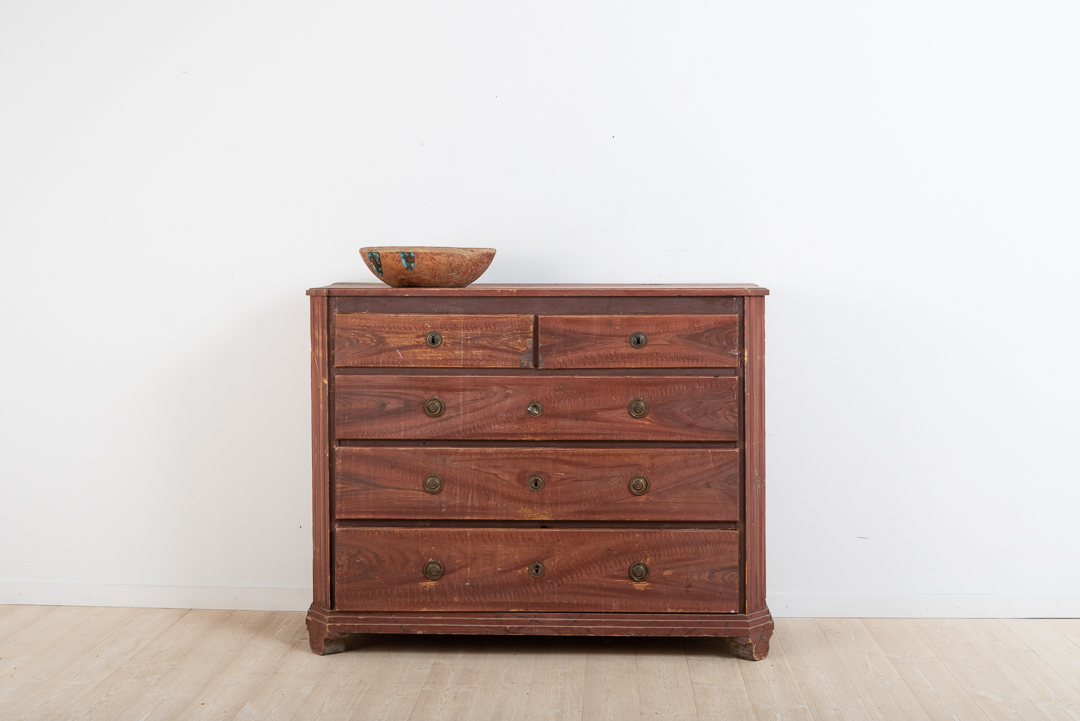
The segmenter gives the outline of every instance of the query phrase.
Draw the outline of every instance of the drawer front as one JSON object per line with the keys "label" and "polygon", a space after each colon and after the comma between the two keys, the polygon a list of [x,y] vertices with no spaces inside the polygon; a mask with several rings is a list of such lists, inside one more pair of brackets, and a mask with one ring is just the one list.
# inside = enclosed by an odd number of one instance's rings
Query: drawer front
{"label": "drawer front", "polygon": [[348,313],[334,315],[334,363],[336,367],[465,367],[508,368],[531,367],[533,363],[533,317],[528,315],[473,315]]}
{"label": "drawer front", "polygon": [[564,520],[737,521],[739,513],[739,451],[735,449],[571,449],[396,447],[342,447],[336,450],[335,477],[335,514],[337,518],[376,519],[469,519],[508,520],[553,519]]}
{"label": "drawer front", "polygon": [[[336,532],[335,609],[347,611],[509,611],[734,613],[738,611],[739,570],[738,531],[709,530],[338,528]],[[638,583],[630,578],[632,564],[647,564],[648,577]],[[430,561],[441,563],[441,576],[432,581],[424,572]],[[542,575],[534,575],[531,568],[536,561],[544,565]]]}
{"label": "drawer front", "polygon": [[[738,379],[734,377],[591,376],[555,377],[517,376],[439,376],[341,375],[335,379],[335,436],[340,439],[614,440],[733,441],[738,439]],[[635,409],[646,411],[644,417],[634,417],[629,410],[636,400],[646,402]],[[530,406],[540,414],[530,415]],[[427,408],[438,414],[428,415]]]}
{"label": "drawer front", "polygon": [[737,367],[739,363],[739,317],[735,315],[621,315],[599,316],[559,315],[540,317],[538,321],[540,367],[551,368],[713,368]]}

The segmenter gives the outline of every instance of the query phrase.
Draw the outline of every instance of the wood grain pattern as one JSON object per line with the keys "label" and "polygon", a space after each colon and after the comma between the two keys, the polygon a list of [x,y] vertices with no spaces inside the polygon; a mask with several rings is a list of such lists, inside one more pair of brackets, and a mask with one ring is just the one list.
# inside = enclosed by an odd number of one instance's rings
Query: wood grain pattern
{"label": "wood grain pattern", "polygon": [[[371,376],[343,375],[336,378],[335,429],[338,438],[451,439],[500,440],[586,440],[600,438],[618,440],[729,441],[738,439],[738,379],[733,377],[583,376],[548,378],[535,376]],[[645,399],[651,408],[645,418],[632,418],[627,405],[636,398]],[[435,396],[445,404],[443,415],[433,418],[424,413],[424,403]],[[543,415],[533,418],[525,411],[532,400],[543,404]]]}
{"label": "wood grain pattern", "polygon": [[[431,611],[568,611],[576,612],[735,613],[738,607],[738,531],[716,530],[453,529],[339,528],[336,532],[335,607],[343,610],[360,609]],[[649,564],[648,580],[637,584],[629,578],[628,568],[637,561]],[[432,582],[423,575],[423,566],[432,559],[441,562],[446,570],[441,578]],[[536,560],[547,567],[543,577],[531,578],[527,567]]]}
{"label": "wood grain pattern", "polygon": [[[335,467],[335,518],[406,519],[500,519],[737,521],[739,517],[739,451],[735,449],[652,449],[485,448],[356,446],[337,448]],[[421,482],[432,473],[443,479],[443,489],[435,495],[424,490]],[[640,475],[648,479],[649,487],[645,495],[634,495],[629,488],[630,478]],[[545,480],[543,488],[535,492],[528,487],[528,479],[537,473]]]}
{"label": "wood grain pattern", "polygon": [[[533,360],[533,315],[450,314],[340,313],[334,315],[334,367],[435,367],[456,368],[467,367],[508,368],[531,367]],[[429,347],[425,341],[427,334],[434,331],[441,335],[441,343],[435,348]]]}
{"label": "wood grain pattern", "polygon": [[[540,368],[710,368],[737,367],[740,362],[738,335],[740,318],[736,315],[540,315],[538,322]],[[629,341],[631,335],[638,332],[646,334],[647,342],[643,347],[634,348]]]}
{"label": "wood grain pattern", "polygon": [[330,413],[328,363],[328,322],[326,297],[311,297],[311,358],[312,442],[313,559],[313,603],[329,608],[331,576],[330,561],[330,442],[329,421]]}
{"label": "wood grain pattern", "polygon": [[766,599],[765,556],[765,482],[765,355],[764,298],[748,298],[745,319],[745,382],[744,386],[745,432],[745,558],[746,612],[752,612],[765,607]]}
{"label": "wood grain pattern", "polygon": [[769,290],[752,284],[575,284],[497,284],[475,283],[463,288],[393,288],[377,283],[336,283],[331,285],[309,289],[307,295],[336,296],[389,296],[393,297],[426,296],[456,297],[463,296],[497,297],[602,296],[618,297],[627,296],[660,297],[665,296],[746,296],[767,295]]}

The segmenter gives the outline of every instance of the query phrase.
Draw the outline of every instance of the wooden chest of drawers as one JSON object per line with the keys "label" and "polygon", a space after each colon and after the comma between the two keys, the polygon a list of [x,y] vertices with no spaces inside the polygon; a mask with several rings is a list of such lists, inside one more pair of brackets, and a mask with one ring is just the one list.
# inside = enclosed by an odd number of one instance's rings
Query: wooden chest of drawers
{"label": "wooden chest of drawers", "polygon": [[375,284],[339,284],[311,290],[313,430],[314,598],[307,618],[311,648],[319,654],[343,650],[361,633],[430,633],[710,636],[726,637],[737,656],[764,659],[773,625],[765,600],[764,529],[764,289],[751,285],[661,286],[473,286],[455,289],[392,288]]}

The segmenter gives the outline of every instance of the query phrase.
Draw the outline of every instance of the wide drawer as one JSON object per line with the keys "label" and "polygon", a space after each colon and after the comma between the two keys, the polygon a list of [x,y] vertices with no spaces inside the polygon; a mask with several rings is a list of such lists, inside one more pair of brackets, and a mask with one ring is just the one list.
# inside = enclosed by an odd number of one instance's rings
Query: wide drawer
{"label": "wide drawer", "polygon": [[624,449],[389,447],[338,447],[335,466],[335,514],[337,518],[374,519],[479,519],[502,520],[554,519],[565,520],[737,521],[739,516],[739,451],[735,449]]}
{"label": "wide drawer", "polygon": [[538,327],[540,368],[678,368],[691,367],[710,368],[737,367],[739,363],[739,317],[735,315],[551,315],[538,317]]}
{"label": "wide drawer", "polygon": [[[738,439],[738,378],[731,376],[572,376],[556,377],[518,376],[338,375],[335,381],[334,437],[342,439],[609,440],[734,441]],[[640,418],[630,414],[632,409],[645,412]]]}
{"label": "wide drawer", "polygon": [[[739,533],[727,530],[354,528],[336,529],[335,609],[347,611],[513,611],[733,613],[738,611],[739,573]],[[630,578],[633,564],[645,564],[648,576],[641,582]]]}
{"label": "wide drawer", "polygon": [[470,367],[503,368],[531,367],[533,362],[533,317],[529,315],[393,314],[346,313],[334,315],[334,366],[339,367]]}

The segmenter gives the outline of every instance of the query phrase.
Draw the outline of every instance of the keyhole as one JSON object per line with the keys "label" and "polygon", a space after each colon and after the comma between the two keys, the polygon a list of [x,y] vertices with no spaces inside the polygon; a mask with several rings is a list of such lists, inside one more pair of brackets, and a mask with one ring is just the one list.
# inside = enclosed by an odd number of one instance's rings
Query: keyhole
{"label": "keyhole", "polygon": [[428,333],[425,339],[426,344],[431,348],[435,348],[441,345],[443,339],[440,333],[436,331],[431,331],[433,332]]}
{"label": "keyhole", "polygon": [[630,337],[629,342],[633,348],[638,349],[645,347],[647,340],[647,336],[641,332],[635,332]]}
{"label": "keyhole", "polygon": [[545,480],[541,475],[535,474],[530,477],[527,482],[528,487],[533,491],[539,491],[545,486]]}
{"label": "keyhole", "polygon": [[538,561],[534,561],[529,567],[529,572],[532,577],[538,578],[544,575],[546,571],[544,564]]}

